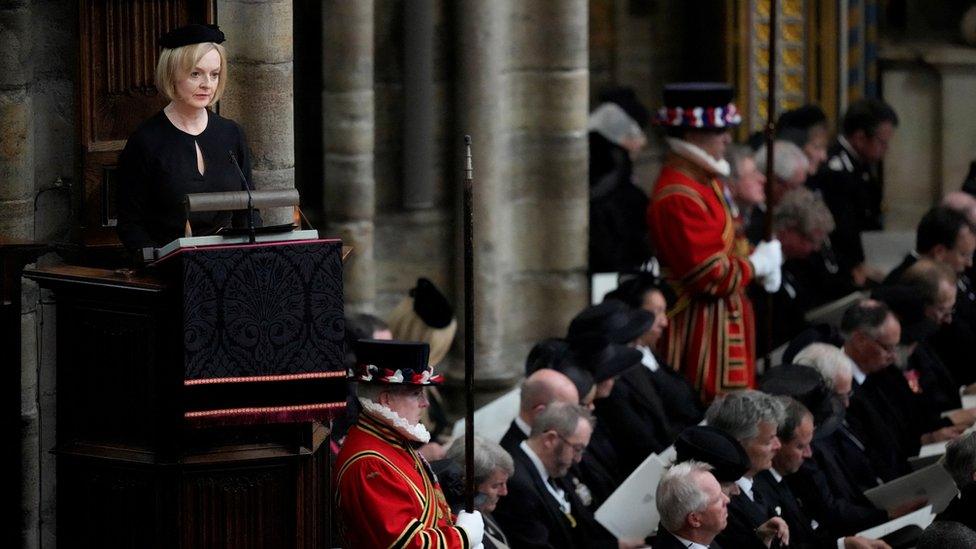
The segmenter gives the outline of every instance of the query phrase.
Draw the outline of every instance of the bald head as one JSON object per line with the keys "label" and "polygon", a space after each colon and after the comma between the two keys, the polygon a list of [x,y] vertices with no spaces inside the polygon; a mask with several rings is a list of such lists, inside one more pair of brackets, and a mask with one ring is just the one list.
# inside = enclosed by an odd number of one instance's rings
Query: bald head
{"label": "bald head", "polygon": [[536,416],[551,402],[561,402],[569,404],[578,404],[580,398],[575,385],[567,376],[555,370],[545,368],[536,371],[527,378],[523,384],[521,390],[520,417],[531,426]]}

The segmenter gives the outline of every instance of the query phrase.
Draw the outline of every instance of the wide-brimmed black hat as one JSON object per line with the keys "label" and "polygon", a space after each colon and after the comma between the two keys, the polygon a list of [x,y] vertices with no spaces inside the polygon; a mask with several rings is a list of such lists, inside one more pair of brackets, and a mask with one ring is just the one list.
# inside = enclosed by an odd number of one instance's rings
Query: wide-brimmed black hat
{"label": "wide-brimmed black hat", "polygon": [[564,339],[558,338],[548,338],[535,344],[530,351],[527,357],[525,365],[525,373],[526,377],[538,370],[546,368],[555,369],[569,351],[569,345]]}
{"label": "wide-brimmed black hat", "polygon": [[692,460],[700,461],[708,464],[713,467],[712,473],[719,482],[736,482],[749,468],[751,463],[747,453],[739,442],[733,437],[719,429],[709,426],[693,426],[687,428],[680,433],[675,441],[676,463]]}
{"label": "wide-brimmed black hat", "polygon": [[843,403],[839,400],[818,371],[811,367],[788,364],[769,369],[762,378],[759,387],[765,393],[792,397],[804,405],[813,415],[815,427],[814,438],[819,440],[831,435],[843,422],[845,411]]}
{"label": "wide-brimmed black hat", "polygon": [[636,349],[621,344],[609,344],[601,348],[593,350],[573,349],[564,360],[572,363],[590,372],[597,383],[604,381],[622,374],[632,367],[641,363],[642,353]]}
{"label": "wide-brimmed black hat", "polygon": [[628,344],[653,326],[654,314],[642,309],[633,309],[621,301],[613,299],[607,299],[599,304],[589,306],[573,318],[569,326],[566,339],[573,349],[599,350],[608,344]]}
{"label": "wide-brimmed black hat", "polygon": [[443,381],[443,375],[433,374],[433,370],[429,365],[429,344],[420,342],[405,342],[401,341],[364,339],[357,341],[355,349],[358,363],[347,371],[347,379],[363,383],[398,385],[440,385]]}
{"label": "wide-brimmed black hat", "polygon": [[741,116],[733,102],[734,90],[732,86],[726,83],[704,82],[670,83],[664,87],[663,94],[664,105],[659,109],[654,121],[658,125],[668,127],[678,127],[694,129],[727,129],[741,124]]}
{"label": "wide-brimmed black hat", "polygon": [[898,319],[901,326],[901,343],[906,345],[924,341],[938,330],[938,325],[925,315],[925,301],[917,292],[908,287],[901,285],[890,285],[876,288],[872,292],[871,297],[886,304],[892,312]]}
{"label": "wide-brimmed black hat", "polygon": [[413,307],[415,313],[424,323],[432,328],[439,329],[445,328],[450,324],[454,317],[453,309],[447,299],[428,278],[418,278],[416,286],[408,292],[414,300]]}
{"label": "wide-brimmed black hat", "polygon": [[633,308],[642,308],[645,295],[652,290],[660,291],[664,297],[667,303],[674,303],[676,296],[671,287],[662,279],[646,272],[622,274],[619,278],[619,283],[617,287],[605,295],[604,300],[613,299],[621,301]]}
{"label": "wide-brimmed black hat", "polygon": [[159,43],[160,47],[170,49],[194,44],[211,42],[219,44],[225,41],[225,35],[217,25],[191,24],[171,30],[159,37]]}

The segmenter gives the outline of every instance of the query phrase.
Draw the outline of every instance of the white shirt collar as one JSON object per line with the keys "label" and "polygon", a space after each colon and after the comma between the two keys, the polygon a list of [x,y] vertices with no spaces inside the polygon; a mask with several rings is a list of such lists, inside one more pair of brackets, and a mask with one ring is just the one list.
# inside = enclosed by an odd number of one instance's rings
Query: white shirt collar
{"label": "white shirt collar", "polygon": [[523,420],[520,416],[516,416],[514,420],[516,425],[523,433],[527,438],[531,432],[531,426]]}
{"label": "white shirt collar", "polygon": [[852,361],[852,377],[859,387],[861,385],[865,382],[867,375],[857,366],[856,362]]}
{"label": "white shirt collar", "polygon": [[739,486],[739,487],[743,494],[745,494],[750,500],[754,501],[754,497],[752,489],[753,485],[753,479],[749,478],[744,475],[734,482]]}
{"label": "white shirt collar", "polygon": [[731,168],[728,162],[724,159],[716,159],[703,149],[691,143],[677,138],[667,137],[666,141],[674,153],[684,158],[712,174],[728,177],[731,172]]}
{"label": "white shirt collar", "polygon": [[543,463],[528,444],[528,440],[520,442],[520,447],[526,454],[535,467],[542,480],[544,485],[557,502],[564,513],[569,514],[571,511],[571,506],[569,502],[566,498],[563,490],[554,487],[548,482],[550,477]]}
{"label": "white shirt collar", "polygon": [[780,474],[776,470],[775,468],[771,468],[767,470],[769,471],[769,473],[773,476],[774,480],[778,483],[782,482],[784,477]]}
{"label": "white shirt collar", "polygon": [[644,346],[637,346],[637,349],[642,353],[642,357],[641,361],[644,366],[648,368],[651,372],[655,372],[659,369],[659,365],[652,351],[648,347]]}
{"label": "white shirt collar", "polygon": [[839,135],[837,139],[840,144],[853,159],[859,160],[859,156],[849,141],[843,135]]}
{"label": "white shirt collar", "polygon": [[708,549],[709,546],[688,540],[672,533],[673,536],[683,545],[689,549]]}

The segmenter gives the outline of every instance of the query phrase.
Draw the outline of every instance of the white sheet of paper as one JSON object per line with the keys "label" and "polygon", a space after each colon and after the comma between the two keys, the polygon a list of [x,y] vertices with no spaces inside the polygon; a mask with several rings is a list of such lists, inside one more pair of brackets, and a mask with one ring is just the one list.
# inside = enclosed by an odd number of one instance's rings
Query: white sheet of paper
{"label": "white sheet of paper", "polygon": [[856,535],[877,540],[907,525],[915,524],[924,529],[930,525],[934,519],[935,515],[932,511],[932,506],[928,505],[916,511],[882,524],[860,532]]}
{"label": "white sheet of paper", "polygon": [[919,497],[926,497],[935,513],[942,512],[958,493],[957,487],[948,472],[938,462],[864,492],[865,496],[877,507],[881,509],[889,509]]}
{"label": "white sheet of paper", "polygon": [[676,450],[673,444],[657,455],[661,461],[666,465],[671,464],[676,458]]}
{"label": "white sheet of paper", "polygon": [[945,453],[947,442],[943,441],[921,446],[918,457],[925,457],[937,455],[941,455]]}
{"label": "white sheet of paper", "polygon": [[660,517],[656,505],[656,489],[666,466],[657,455],[652,454],[617,488],[595,513],[595,518],[609,531],[619,539],[643,539],[656,531]]}
{"label": "white sheet of paper", "polygon": [[[499,442],[519,412],[521,388],[520,386],[474,411],[474,420],[475,434],[493,442]],[[466,419],[462,417],[454,425],[452,432],[452,438],[463,436],[465,428]]]}

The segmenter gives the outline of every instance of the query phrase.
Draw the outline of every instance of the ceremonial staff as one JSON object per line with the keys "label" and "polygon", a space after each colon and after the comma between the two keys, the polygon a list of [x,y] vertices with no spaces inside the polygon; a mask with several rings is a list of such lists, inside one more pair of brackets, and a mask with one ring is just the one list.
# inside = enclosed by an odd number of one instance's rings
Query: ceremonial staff
{"label": "ceremonial staff", "polygon": [[473,229],[472,203],[473,183],[473,173],[470,135],[465,135],[465,172],[463,192],[464,290],[464,346],[466,414],[465,419],[465,509],[469,514],[474,511],[473,503],[475,490],[474,469],[474,400],[473,392],[474,352],[475,347],[474,336]]}
{"label": "ceremonial staff", "polygon": [[[765,185],[766,207],[764,219],[764,240],[771,241],[773,237],[773,199],[774,177],[774,155],[776,96],[776,54],[777,0],[769,0],[770,7],[769,18],[768,73],[767,119],[765,130],[766,159],[766,180]],[[766,312],[765,325],[761,329],[765,330],[765,336],[766,346],[764,360],[766,369],[771,367],[771,355],[773,331],[773,293],[766,293]]]}

